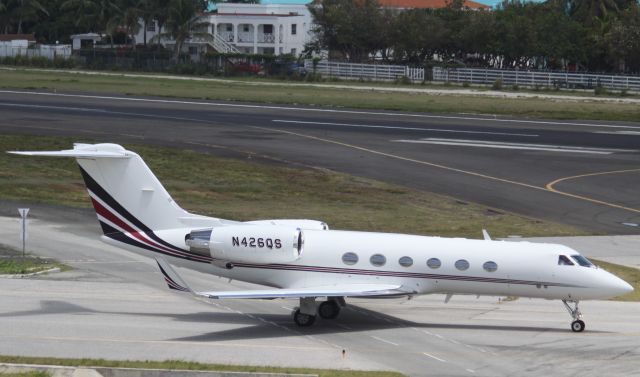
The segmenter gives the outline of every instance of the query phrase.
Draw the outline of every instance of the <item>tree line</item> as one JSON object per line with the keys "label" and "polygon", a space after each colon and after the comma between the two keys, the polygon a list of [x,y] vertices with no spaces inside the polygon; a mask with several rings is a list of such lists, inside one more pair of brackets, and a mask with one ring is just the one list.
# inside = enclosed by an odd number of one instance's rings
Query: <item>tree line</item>
{"label": "tree line", "polygon": [[583,70],[603,72],[621,72],[640,73],[640,6],[637,0],[549,0],[542,3],[508,0],[492,10],[468,10],[461,0],[451,0],[444,9],[413,9],[399,10],[380,7],[376,0],[322,0],[322,6],[310,6],[315,22],[316,39],[308,45],[309,52],[329,51],[332,58],[356,62],[363,62],[375,59],[391,62],[416,65],[433,64],[452,64],[500,68]]}
{"label": "tree line", "polygon": [[[374,59],[412,65],[453,64],[500,68],[568,69],[608,72],[640,73],[640,6],[637,0],[551,0],[541,3],[507,0],[493,10],[467,10],[462,0],[449,0],[448,7],[441,9],[411,9],[401,10],[381,7],[376,0],[324,0],[310,4],[310,9],[315,22],[313,41],[307,45],[307,53],[329,51],[332,57],[353,62],[365,62]],[[69,43],[71,34],[94,32],[107,35],[113,44],[115,35],[125,39],[114,42],[122,45],[142,28],[145,32],[139,44],[159,46],[159,38],[151,41],[146,37],[146,25],[155,20],[160,31],[163,27],[169,36],[177,42],[174,46],[174,59],[178,56],[182,43],[202,26],[197,16],[209,3],[205,0],[0,0],[0,33],[35,33],[37,40],[43,43]],[[253,2],[257,0],[230,0],[234,2]]]}
{"label": "tree line", "polygon": [[34,33],[40,43],[69,43],[71,35],[81,33],[91,33],[105,34],[112,44],[118,36],[123,40],[116,42],[121,44],[133,40],[132,36],[144,29],[143,41],[135,41],[146,46],[150,44],[159,45],[159,37],[152,41],[146,38],[146,25],[156,21],[159,30],[166,29],[167,35],[177,41],[175,51],[178,52],[181,44],[198,25],[197,15],[206,8],[207,2],[203,0],[0,0],[0,33],[7,34]]}

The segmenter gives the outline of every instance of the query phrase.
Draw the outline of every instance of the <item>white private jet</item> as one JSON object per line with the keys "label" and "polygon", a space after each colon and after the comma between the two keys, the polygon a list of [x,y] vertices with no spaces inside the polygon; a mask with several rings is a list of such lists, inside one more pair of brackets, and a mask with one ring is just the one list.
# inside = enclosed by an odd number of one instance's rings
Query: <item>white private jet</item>
{"label": "white private jet", "polygon": [[[514,296],[562,300],[572,318],[571,329],[577,333],[586,328],[577,304],[580,300],[609,298],[630,292],[634,289],[623,280],[595,266],[585,257],[564,245],[521,242],[491,241],[486,231],[484,240],[433,237],[399,234],[332,230],[322,221],[284,219],[238,222],[192,214],[179,207],[139,155],[116,144],[76,144],[72,150],[9,153],[33,156],[76,157],[103,232],[102,241],[122,248],[146,252],[155,258],[170,289],[212,299],[256,299],[299,298],[299,308],[294,309],[293,318],[298,326],[312,326],[318,314],[322,319],[335,319],[349,297],[392,297],[444,293],[447,301],[455,294]],[[244,291],[194,292],[167,262],[227,278],[269,286],[271,289]],[[317,305],[317,298],[327,298]]]}

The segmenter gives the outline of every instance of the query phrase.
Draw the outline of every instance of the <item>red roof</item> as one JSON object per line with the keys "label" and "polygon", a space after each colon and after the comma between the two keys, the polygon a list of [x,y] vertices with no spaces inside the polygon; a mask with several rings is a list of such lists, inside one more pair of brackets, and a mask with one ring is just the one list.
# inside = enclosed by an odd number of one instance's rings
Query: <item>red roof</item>
{"label": "red roof", "polygon": [[[377,0],[381,6],[399,8],[444,8],[448,5],[446,0]],[[489,9],[492,7],[470,0],[465,0],[463,6],[463,7],[471,9]]]}
{"label": "red roof", "polygon": [[35,38],[34,34],[0,34],[0,42],[4,42],[16,40],[26,40],[31,42],[35,42]]}

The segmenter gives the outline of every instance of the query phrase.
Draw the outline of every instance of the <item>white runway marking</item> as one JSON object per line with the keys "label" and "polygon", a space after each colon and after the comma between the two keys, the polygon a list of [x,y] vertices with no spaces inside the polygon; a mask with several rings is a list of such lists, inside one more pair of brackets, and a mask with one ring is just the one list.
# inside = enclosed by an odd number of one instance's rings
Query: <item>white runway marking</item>
{"label": "white runway marking", "polygon": [[393,142],[427,144],[472,147],[519,150],[526,150],[545,151],[567,153],[573,153],[594,154],[607,155],[618,152],[635,152],[638,150],[620,149],[594,148],[539,144],[515,143],[475,140],[452,139],[432,138],[425,138],[416,140],[407,140],[403,139],[397,140],[390,140]]}
{"label": "white runway marking", "polygon": [[399,344],[383,339],[376,336],[369,336],[372,338],[382,342],[390,344],[395,346],[399,346]]}
{"label": "white runway marking", "polygon": [[280,120],[276,119],[271,122],[297,124],[322,125],[347,127],[360,128],[394,129],[397,130],[426,131],[433,132],[454,133],[477,134],[484,134],[508,136],[538,137],[540,136],[536,134],[512,133],[500,132],[478,131],[457,130],[449,129],[428,128],[412,127],[389,126],[358,124],[323,122],[302,121],[288,120]]}
{"label": "white runway marking", "polygon": [[526,124],[575,126],[626,129],[635,129],[639,131],[640,127],[634,126],[569,122],[548,121],[517,119],[504,119],[488,118],[468,116],[453,116],[388,112],[328,109],[318,108],[302,108],[268,105],[257,105],[224,103],[178,100],[156,99],[128,97],[107,96],[53,93],[7,90],[0,90],[0,93],[15,94],[33,95],[74,98],[84,98],[136,102],[196,105],[218,107],[267,109],[272,110],[326,113],[345,114],[374,115],[396,117],[400,116],[405,117],[429,119],[464,120]]}
{"label": "white runway marking", "polygon": [[446,363],[446,360],[442,359],[425,352],[423,352],[424,355],[431,358],[436,360],[442,362]]}

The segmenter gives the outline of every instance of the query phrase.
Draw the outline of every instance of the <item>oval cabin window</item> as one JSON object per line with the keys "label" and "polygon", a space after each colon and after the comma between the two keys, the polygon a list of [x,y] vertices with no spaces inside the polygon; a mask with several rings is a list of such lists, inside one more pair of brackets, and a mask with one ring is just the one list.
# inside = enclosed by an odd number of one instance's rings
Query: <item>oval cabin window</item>
{"label": "oval cabin window", "polygon": [[412,266],[413,262],[413,260],[412,258],[407,256],[404,256],[399,259],[399,264],[404,267],[408,267]]}
{"label": "oval cabin window", "polygon": [[344,254],[343,253],[342,259],[343,263],[347,264],[348,265],[353,265],[357,263],[359,259],[357,254],[356,254],[352,252],[348,252]]}
{"label": "oval cabin window", "polygon": [[485,270],[489,272],[495,272],[497,269],[498,268],[497,263],[496,263],[492,261],[488,261],[483,264],[484,271]]}
{"label": "oval cabin window", "polygon": [[441,261],[437,258],[430,258],[427,262],[427,266],[433,269],[436,269],[440,267],[441,265]]}
{"label": "oval cabin window", "polygon": [[375,254],[371,256],[370,261],[371,264],[378,267],[383,266],[386,262],[386,257],[380,254]]}
{"label": "oval cabin window", "polygon": [[463,271],[468,269],[469,267],[469,262],[463,259],[462,259],[455,262],[455,266],[458,270]]}

